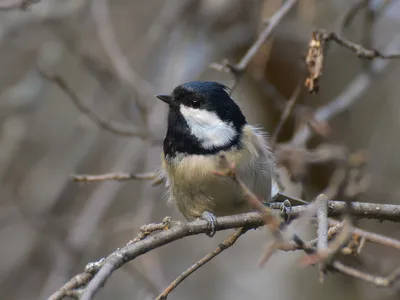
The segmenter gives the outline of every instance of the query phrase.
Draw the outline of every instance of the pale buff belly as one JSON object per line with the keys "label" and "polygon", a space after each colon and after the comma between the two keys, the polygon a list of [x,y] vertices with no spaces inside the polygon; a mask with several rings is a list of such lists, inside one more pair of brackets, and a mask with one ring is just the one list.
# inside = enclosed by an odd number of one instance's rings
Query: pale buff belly
{"label": "pale buff belly", "polygon": [[[218,216],[230,215],[252,211],[250,206],[243,190],[232,178],[223,177],[213,174],[217,165],[217,157],[207,156],[193,156],[189,158],[184,158],[174,165],[165,165],[165,169],[170,182],[170,200],[176,204],[178,208],[185,217],[190,220],[201,216],[204,211],[208,211]],[[226,152],[225,155],[230,163],[235,162],[238,176],[246,185],[250,189],[262,198],[270,192],[270,174],[263,162],[263,157],[253,157],[247,152]]]}

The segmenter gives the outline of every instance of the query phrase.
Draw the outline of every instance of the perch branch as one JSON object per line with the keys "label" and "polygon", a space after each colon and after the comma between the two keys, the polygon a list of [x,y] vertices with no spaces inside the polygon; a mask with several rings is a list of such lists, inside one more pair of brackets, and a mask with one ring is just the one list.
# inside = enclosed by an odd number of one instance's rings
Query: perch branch
{"label": "perch branch", "polygon": [[[105,283],[114,271],[122,266],[129,261],[133,260],[137,257],[154,249],[177,240],[185,237],[209,232],[208,222],[202,220],[196,220],[186,224],[178,224],[174,225],[169,229],[158,232],[145,238],[135,243],[131,243],[117,250],[104,259],[89,265],[90,273],[96,273],[87,286],[82,296],[82,300],[90,300],[94,295]],[[387,220],[400,222],[400,206],[396,205],[354,202],[353,204],[353,216],[356,218],[366,218],[380,220]],[[263,217],[256,211],[251,213],[221,217],[218,218],[216,228],[219,231],[223,230],[243,227],[250,228],[257,228],[264,225]],[[328,201],[328,215],[332,217],[337,217],[343,214],[345,210],[346,203],[341,201]],[[298,217],[309,208],[306,206],[293,206],[291,213],[291,218],[294,219]]]}

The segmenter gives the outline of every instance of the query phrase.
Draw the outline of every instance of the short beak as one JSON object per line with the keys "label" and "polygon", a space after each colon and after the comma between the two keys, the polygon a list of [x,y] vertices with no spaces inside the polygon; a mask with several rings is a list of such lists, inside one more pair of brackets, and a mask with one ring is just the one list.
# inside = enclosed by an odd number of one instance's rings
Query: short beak
{"label": "short beak", "polygon": [[157,98],[170,105],[172,104],[172,96],[170,95],[156,95]]}

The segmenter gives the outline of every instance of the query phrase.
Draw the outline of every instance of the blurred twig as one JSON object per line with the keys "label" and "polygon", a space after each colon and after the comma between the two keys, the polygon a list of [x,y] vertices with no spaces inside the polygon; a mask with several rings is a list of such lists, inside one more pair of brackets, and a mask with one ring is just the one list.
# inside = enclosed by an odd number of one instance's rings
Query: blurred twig
{"label": "blurred twig", "polygon": [[263,44],[268,40],[274,30],[290,10],[299,0],[287,0],[279,9],[270,19],[265,21],[266,25],[264,29],[259,36],[242,58],[237,64],[233,64],[226,60],[221,63],[214,63],[209,66],[216,70],[231,73],[235,76],[235,82],[232,86],[236,87],[237,82],[239,79],[240,75],[246,71],[247,67],[253,58],[258,52]]}
{"label": "blurred twig", "polygon": [[339,29],[338,30],[339,34],[343,34],[344,30],[349,26],[354,19],[358,12],[362,9],[368,6],[368,4],[369,0],[359,0],[359,1],[353,4],[350,8],[344,15],[339,25]]}
{"label": "blurred twig", "polygon": [[[142,78],[131,68],[130,63],[120,48],[113,30],[113,26],[109,14],[109,8],[107,4],[107,0],[91,0],[91,12],[96,25],[97,32],[100,40],[115,70],[122,82],[130,86],[143,97],[146,98],[155,94],[155,89],[152,84]],[[149,99],[138,101],[138,105],[142,113],[145,113],[149,107]]]}
{"label": "blurred twig", "polygon": [[155,300],[165,300],[172,291],[184,280],[192,274],[201,267],[214,258],[222,252],[227,249],[234,245],[234,244],[240,236],[246,232],[246,229],[242,228],[238,228],[240,229],[236,229],[234,233],[226,239],[220,244],[218,246],[215,250],[205,256],[190,267],[186,270],[173,281]]}
{"label": "blurred twig", "polygon": [[62,91],[68,95],[77,109],[89,118],[98,126],[103,129],[119,135],[133,137],[148,138],[149,134],[146,129],[138,128],[132,126],[128,126],[118,123],[107,121],[103,119],[94,112],[88,107],[84,103],[78,96],[74,90],[67,83],[63,78],[58,75],[53,74],[49,74],[39,69],[38,73],[45,78],[58,86]]}
{"label": "blurred twig", "polygon": [[118,181],[131,180],[154,180],[157,178],[157,174],[154,172],[149,172],[147,173],[137,173],[139,174],[131,173],[110,173],[94,175],[73,175],[72,177],[74,181],[78,182],[82,182],[87,183],[85,182],[101,181],[114,180]]}
{"label": "blurred twig", "polygon": [[[353,4],[350,8],[344,15],[339,24],[338,33],[342,36],[346,28],[350,26],[358,12],[365,8],[370,9],[372,8],[368,7],[371,5],[370,0],[359,0],[359,1]],[[374,19],[393,1],[391,0],[382,0],[384,1],[380,1],[380,3],[376,5],[375,9],[373,11]]]}
{"label": "blurred twig", "polygon": [[288,101],[287,101],[282,113],[279,121],[274,131],[271,136],[271,137],[270,141],[273,146],[276,142],[277,138],[283,126],[292,112],[295,106],[296,102],[299,97],[301,90],[302,85],[300,82],[295,89],[292,95]]}
{"label": "blurred twig", "polygon": [[40,1],[41,0],[2,0],[0,3],[0,11],[3,10],[21,9],[24,10],[28,8],[32,5]]}

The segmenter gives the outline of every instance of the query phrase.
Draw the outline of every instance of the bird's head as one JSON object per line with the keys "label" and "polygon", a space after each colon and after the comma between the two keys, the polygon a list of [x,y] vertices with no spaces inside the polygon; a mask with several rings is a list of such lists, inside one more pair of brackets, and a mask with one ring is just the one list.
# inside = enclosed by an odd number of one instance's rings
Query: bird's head
{"label": "bird's head", "polygon": [[220,83],[207,81],[195,81],[182,84],[176,87],[170,95],[159,95],[156,97],[169,105],[168,126],[167,136],[164,141],[164,151],[166,155],[172,157],[179,153],[184,154],[197,154],[202,155],[215,154],[223,150],[227,150],[234,147],[238,147],[243,127],[247,122],[239,107],[229,95],[227,87]]}

